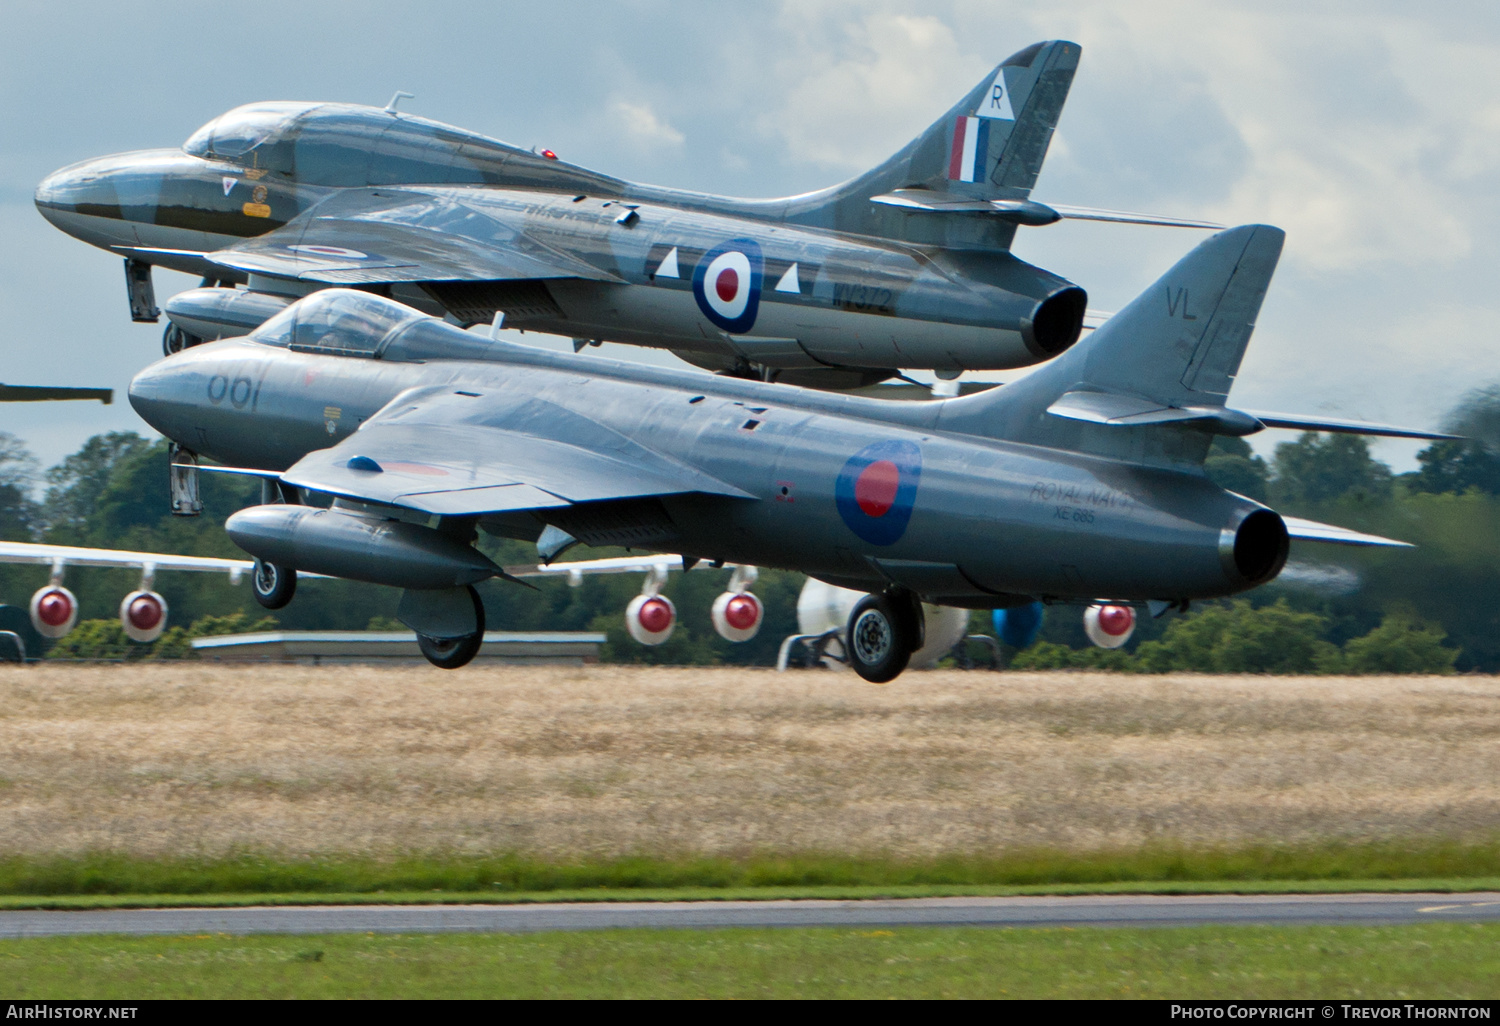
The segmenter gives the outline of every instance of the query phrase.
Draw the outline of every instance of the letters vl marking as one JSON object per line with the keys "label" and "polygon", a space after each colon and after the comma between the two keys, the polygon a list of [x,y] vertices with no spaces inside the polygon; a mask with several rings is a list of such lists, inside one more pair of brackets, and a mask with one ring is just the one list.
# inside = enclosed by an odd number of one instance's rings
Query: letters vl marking
{"label": "letters vl marking", "polygon": [[1186,287],[1178,288],[1174,294],[1169,285],[1164,287],[1167,293],[1167,305],[1169,317],[1180,317],[1186,321],[1196,320],[1197,316],[1190,313],[1189,308],[1189,291]]}

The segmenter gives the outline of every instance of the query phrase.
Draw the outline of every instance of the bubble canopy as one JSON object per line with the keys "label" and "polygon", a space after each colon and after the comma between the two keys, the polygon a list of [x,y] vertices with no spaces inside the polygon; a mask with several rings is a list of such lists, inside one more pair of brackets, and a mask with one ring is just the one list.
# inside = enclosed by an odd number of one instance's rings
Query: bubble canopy
{"label": "bubble canopy", "polygon": [[209,122],[192,135],[182,147],[190,156],[250,164],[259,163],[250,159],[252,152],[276,141],[296,118],[319,106],[315,103],[301,102],[274,102],[247,105],[232,110]]}
{"label": "bubble canopy", "polygon": [[329,289],[316,292],[292,305],[266,322],[248,336],[251,340],[266,345],[337,355],[374,356],[389,338],[411,323],[427,319],[426,315],[394,301],[360,291],[344,289]]}
{"label": "bubble canopy", "polygon": [[424,118],[353,104],[277,101],[245,105],[221,115],[194,133],[181,147],[188,155],[206,160],[230,163],[252,171],[273,174],[311,185],[350,187],[386,184],[498,184],[502,179],[502,167],[514,157],[545,165],[545,160],[493,139]]}

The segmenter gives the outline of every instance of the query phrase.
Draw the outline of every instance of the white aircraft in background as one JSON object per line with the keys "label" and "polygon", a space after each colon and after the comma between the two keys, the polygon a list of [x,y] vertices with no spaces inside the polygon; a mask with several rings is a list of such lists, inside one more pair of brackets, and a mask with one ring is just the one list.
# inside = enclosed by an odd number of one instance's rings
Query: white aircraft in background
{"label": "white aircraft in background", "polygon": [[140,585],[121,600],[118,614],[125,634],[133,641],[145,644],[155,641],[167,627],[168,607],[164,598],[153,589],[157,570],[225,572],[234,585],[255,566],[251,560],[100,549],[32,543],[0,541],[0,563],[44,565],[51,567],[51,580],[32,595],[29,607],[32,624],[41,636],[56,640],[70,633],[78,619],[78,598],[61,583],[68,565],[136,569],[141,571]]}
{"label": "white aircraft in background", "polygon": [[[168,624],[168,603],[154,588],[155,574],[161,570],[226,573],[232,585],[258,570],[253,560],[0,541],[0,563],[50,566],[50,581],[33,593],[28,607],[32,624],[41,636],[55,640],[66,636],[78,622],[78,599],[62,582],[68,565],[140,570],[140,585],[121,599],[118,615],[125,635],[133,641],[147,645],[160,637]],[[667,642],[676,627],[677,608],[661,591],[672,570],[730,569],[729,583],[711,606],[711,618],[716,632],[730,642],[746,642],[758,634],[764,619],[764,604],[750,589],[759,576],[755,566],[696,562],[686,567],[678,555],[650,555],[509,566],[505,573],[520,578],[565,578],[574,587],[593,574],[644,573],[642,592],[629,603],[624,614],[628,633],[639,644],[654,646]],[[778,659],[778,670],[786,668],[793,643],[808,642],[813,662],[831,666],[842,662],[842,633],[851,609],[865,594],[809,578],[800,593],[797,608],[800,633],[784,639]],[[925,644],[912,656],[911,668],[931,667],[968,636],[969,610],[925,605]],[[1085,629],[1092,643],[1112,649],[1124,644],[1134,630],[1135,614],[1129,606],[1098,603],[1085,610]],[[1007,637],[1002,617],[996,617],[997,634],[1016,647],[1025,647],[1036,630]]]}
{"label": "white aircraft in background", "polygon": [[[728,588],[715,599],[710,612],[715,631],[731,642],[745,642],[756,636],[763,620],[763,604],[749,589],[759,575],[754,566],[695,562],[686,566],[678,555],[651,555],[504,567],[506,574],[522,578],[566,577],[572,586],[580,586],[585,576],[594,574],[645,573],[642,591],[626,608],[626,626],[632,638],[645,646],[666,643],[676,626],[676,606],[660,591],[672,570],[732,569]],[[867,594],[809,578],[800,592],[797,607],[799,633],[785,638],[778,653],[777,670],[786,670],[795,644],[806,644],[811,663],[829,666],[843,663],[843,635],[851,610]],[[924,642],[907,664],[914,669],[930,668],[968,637],[994,644],[995,638],[969,635],[970,610],[924,603]],[[1129,605],[1100,601],[1086,607],[1083,614],[1086,635],[1092,644],[1109,650],[1125,645],[1136,627],[1136,611]],[[1016,648],[1025,648],[1034,641],[1041,622],[1040,603],[1013,610],[996,610],[993,616],[996,638]]]}

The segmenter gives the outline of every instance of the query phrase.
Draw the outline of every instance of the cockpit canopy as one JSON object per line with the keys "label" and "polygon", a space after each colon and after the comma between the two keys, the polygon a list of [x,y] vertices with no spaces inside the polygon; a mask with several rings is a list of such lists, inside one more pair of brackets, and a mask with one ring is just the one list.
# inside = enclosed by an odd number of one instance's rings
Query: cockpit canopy
{"label": "cockpit canopy", "polygon": [[252,104],[236,108],[209,122],[192,135],[183,146],[184,152],[197,157],[271,168],[260,161],[270,153],[266,144],[283,136],[286,128],[298,116],[318,107],[316,103],[277,102]]}
{"label": "cockpit canopy", "polygon": [[364,292],[346,289],[329,289],[315,292],[266,321],[248,337],[262,344],[327,355],[376,357],[394,336],[411,323],[427,319],[425,315],[400,303]]}
{"label": "cockpit canopy", "polygon": [[268,102],[245,105],[225,113],[195,132],[182,147],[189,155],[289,177],[308,184],[350,187],[397,184],[500,184],[502,165],[517,157],[539,160],[536,156],[492,139],[426,119],[358,105],[300,102]]}

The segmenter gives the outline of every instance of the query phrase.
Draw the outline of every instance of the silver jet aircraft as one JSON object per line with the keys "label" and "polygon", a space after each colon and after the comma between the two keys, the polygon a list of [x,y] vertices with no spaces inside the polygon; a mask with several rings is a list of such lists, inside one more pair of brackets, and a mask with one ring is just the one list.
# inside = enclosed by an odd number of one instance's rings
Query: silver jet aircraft
{"label": "silver jet aircraft", "polygon": [[536,541],[544,562],[572,544],[619,545],[702,560],[794,569],[835,585],[871,592],[849,614],[848,661],[865,678],[883,682],[899,673],[924,636],[918,601],[969,608],[1003,608],[1043,601],[1184,603],[1241,592],[1277,577],[1293,537],[1364,545],[1401,543],[1283,517],[1206,479],[1202,466],[1214,434],[1244,435],[1272,426],[1440,438],[1399,428],[1234,410],[1224,405],[1282,247],[1281,230],[1249,225],[1214,235],[1085,341],[1017,383],[966,397],[922,403],[897,403],[639,365],[485,339],[387,299],[332,289],[305,298],[245,338],[201,345],[148,367],[130,385],[130,402],[149,423],[180,445],[267,480],[267,503],[240,511],[226,522],[231,538],[258,560],[253,586],[272,608],[289,598],[299,570],[404,588],[399,613],[435,664],[456,667],[474,656],[482,638],[484,611],[472,584],[505,573],[472,545],[478,531]]}
{"label": "silver jet aircraft", "polygon": [[740,376],[835,388],[867,385],[908,367],[943,373],[1028,366],[1064,351],[1078,339],[1087,307],[1085,290],[1010,254],[1017,226],[1049,224],[1065,217],[1213,227],[1202,222],[1041,204],[1029,198],[1081,56],[1077,43],[1055,41],[1032,45],[1004,61],[929,129],[876,169],[836,187],[784,199],[744,200],[634,184],[393,109],[322,103],[259,103],[231,110],[192,135],[181,149],[126,153],[60,169],[37,187],[36,206],[57,228],[125,258],[133,317],[156,320],[152,264],[204,276],[204,285],[168,301],[167,352],[207,339],[243,335],[312,289],[343,285],[380,293],[463,326],[491,323],[573,337],[577,346],[603,340],[667,348],[699,366]]}

